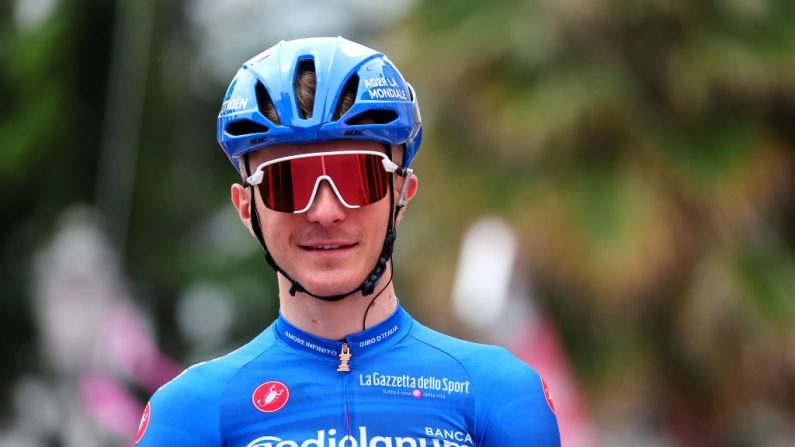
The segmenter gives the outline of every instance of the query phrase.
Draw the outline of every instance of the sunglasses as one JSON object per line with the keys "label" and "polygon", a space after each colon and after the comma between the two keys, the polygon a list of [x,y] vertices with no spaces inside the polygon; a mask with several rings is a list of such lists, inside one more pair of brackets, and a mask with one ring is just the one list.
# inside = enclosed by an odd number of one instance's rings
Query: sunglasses
{"label": "sunglasses", "polygon": [[384,198],[389,190],[390,175],[398,170],[398,165],[391,161],[384,153],[373,151],[355,151],[351,150],[303,154],[276,159],[259,165],[251,176],[246,179],[246,184],[257,186],[266,207],[274,211],[296,213],[303,213],[309,210],[316,196],[322,181],[327,180],[340,203],[349,208],[357,208],[374,203]]}

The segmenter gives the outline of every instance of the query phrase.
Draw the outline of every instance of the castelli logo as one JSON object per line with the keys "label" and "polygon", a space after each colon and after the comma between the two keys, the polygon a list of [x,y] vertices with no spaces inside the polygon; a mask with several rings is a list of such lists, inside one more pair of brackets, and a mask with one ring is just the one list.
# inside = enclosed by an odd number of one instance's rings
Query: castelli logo
{"label": "castelli logo", "polygon": [[252,396],[253,405],[262,412],[269,413],[277,411],[284,407],[289,398],[289,390],[283,383],[276,381],[268,381],[258,386],[255,390]]}
{"label": "castelli logo", "polygon": [[552,412],[555,413],[554,403],[553,402],[546,382],[542,379],[541,378],[543,389],[544,394],[549,407]]}
{"label": "castelli logo", "polygon": [[150,403],[147,403],[142,416],[139,426],[137,434],[135,441],[136,444],[141,441],[145,433],[149,423],[150,417]]}

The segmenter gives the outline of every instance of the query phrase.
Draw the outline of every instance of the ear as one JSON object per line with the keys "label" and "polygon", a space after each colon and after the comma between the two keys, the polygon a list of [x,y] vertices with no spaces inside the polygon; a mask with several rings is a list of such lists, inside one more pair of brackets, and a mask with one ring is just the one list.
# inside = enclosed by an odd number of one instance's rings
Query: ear
{"label": "ear", "polygon": [[236,183],[231,186],[231,200],[236,210],[241,221],[248,229],[251,235],[254,236],[251,221],[251,199],[250,190],[240,184]]}
{"label": "ear", "polygon": [[395,220],[396,224],[399,224],[401,220],[407,205],[415,195],[417,193],[419,181],[417,176],[412,172],[408,178],[403,178],[403,182],[402,181],[401,183],[399,191],[403,188],[403,183],[407,181],[409,182],[405,197],[404,198],[406,204],[398,213]]}

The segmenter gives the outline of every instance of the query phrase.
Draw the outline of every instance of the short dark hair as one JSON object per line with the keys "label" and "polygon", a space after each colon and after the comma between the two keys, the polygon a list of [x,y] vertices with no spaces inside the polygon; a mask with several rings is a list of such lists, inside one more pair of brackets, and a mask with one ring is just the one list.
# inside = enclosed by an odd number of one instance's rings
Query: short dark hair
{"label": "short dark hair", "polygon": [[[297,73],[295,87],[296,100],[301,116],[311,116],[313,111],[316,88],[316,75],[313,69],[305,69]],[[349,89],[344,92],[340,102],[339,109],[336,115],[340,116],[350,109],[354,103],[357,91]],[[276,124],[280,123],[280,119],[271,101],[267,101],[263,106],[263,112],[268,119]]]}

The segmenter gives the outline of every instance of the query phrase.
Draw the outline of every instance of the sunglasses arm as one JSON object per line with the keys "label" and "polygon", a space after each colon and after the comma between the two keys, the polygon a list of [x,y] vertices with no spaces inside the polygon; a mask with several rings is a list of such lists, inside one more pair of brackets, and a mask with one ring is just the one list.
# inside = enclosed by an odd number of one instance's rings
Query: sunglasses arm
{"label": "sunglasses arm", "polygon": [[245,187],[258,185],[262,182],[263,174],[262,170],[258,169],[255,172],[244,180],[243,185]]}
{"label": "sunglasses arm", "polygon": [[411,176],[413,173],[413,169],[408,168],[406,169],[402,169],[397,173],[404,178],[404,182],[401,191],[398,204],[398,208],[401,208],[405,206],[407,202],[405,199],[410,183]]}

